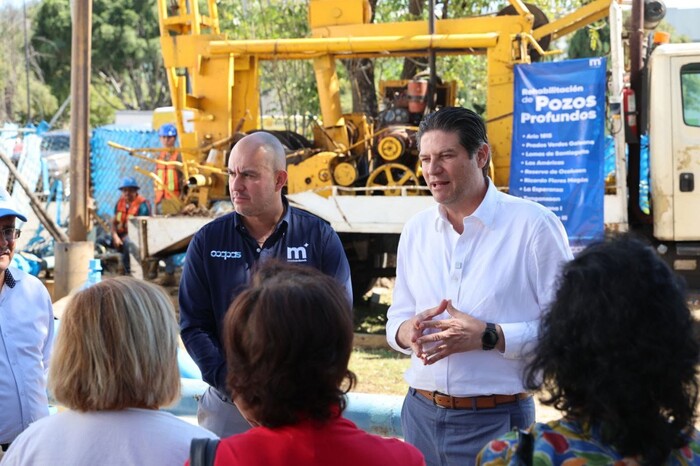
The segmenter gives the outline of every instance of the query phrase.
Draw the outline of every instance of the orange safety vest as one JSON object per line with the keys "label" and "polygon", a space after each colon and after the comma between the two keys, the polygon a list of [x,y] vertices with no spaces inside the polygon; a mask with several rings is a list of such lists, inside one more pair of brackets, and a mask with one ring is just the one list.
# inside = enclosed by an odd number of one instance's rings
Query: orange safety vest
{"label": "orange safety vest", "polygon": [[147,201],[142,195],[138,195],[130,205],[127,205],[125,197],[121,197],[118,202],[115,215],[116,229],[117,233],[120,237],[128,233],[127,224],[129,217],[136,216],[142,203],[147,202]]}
{"label": "orange safety vest", "polygon": [[[155,204],[159,204],[164,198],[169,199],[173,197],[179,198],[180,194],[180,171],[175,167],[157,163],[156,166],[156,174],[162,181],[167,190],[160,188],[157,184],[155,191]],[[177,161],[179,154],[178,152],[173,152],[169,153],[164,151],[158,155],[158,160],[166,161],[170,162]],[[171,191],[173,195],[170,194]]]}

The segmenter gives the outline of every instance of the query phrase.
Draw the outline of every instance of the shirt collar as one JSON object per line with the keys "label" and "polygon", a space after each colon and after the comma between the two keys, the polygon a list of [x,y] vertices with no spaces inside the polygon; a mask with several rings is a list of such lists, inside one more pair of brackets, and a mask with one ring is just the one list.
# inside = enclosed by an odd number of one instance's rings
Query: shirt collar
{"label": "shirt collar", "polygon": [[[479,221],[485,226],[491,228],[493,224],[497,206],[499,193],[493,182],[487,177],[487,191],[483,200],[474,212],[469,216],[464,218],[473,218]],[[439,204],[437,207],[437,214],[435,218],[435,225],[436,231],[440,231],[444,228],[451,226],[443,207]]]}

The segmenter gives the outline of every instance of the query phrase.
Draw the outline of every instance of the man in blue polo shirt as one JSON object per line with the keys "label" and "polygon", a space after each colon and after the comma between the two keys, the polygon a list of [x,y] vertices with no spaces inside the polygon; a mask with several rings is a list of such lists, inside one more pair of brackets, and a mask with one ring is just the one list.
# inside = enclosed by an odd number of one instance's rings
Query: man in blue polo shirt
{"label": "man in blue polo shirt", "polygon": [[313,266],[336,279],[345,286],[351,300],[350,268],[341,243],[337,235],[327,223],[315,216],[290,206],[281,192],[287,180],[285,149],[275,137],[267,133],[257,132],[243,138],[232,149],[228,165],[230,195],[235,211],[210,222],[197,232],[188,248],[179,290],[180,322],[182,340],[210,387],[199,402],[198,417],[199,424],[222,437],[245,431],[249,426],[232,402],[226,386],[226,367],[220,333],[224,316],[233,299],[247,286],[256,263],[271,258]]}

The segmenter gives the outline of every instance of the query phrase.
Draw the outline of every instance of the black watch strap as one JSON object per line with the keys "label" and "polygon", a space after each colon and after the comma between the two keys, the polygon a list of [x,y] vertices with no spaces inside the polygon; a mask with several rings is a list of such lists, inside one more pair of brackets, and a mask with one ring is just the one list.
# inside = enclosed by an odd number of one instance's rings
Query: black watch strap
{"label": "black watch strap", "polygon": [[495,324],[493,323],[487,323],[484,332],[482,336],[482,347],[484,351],[493,350],[496,346],[499,339]]}

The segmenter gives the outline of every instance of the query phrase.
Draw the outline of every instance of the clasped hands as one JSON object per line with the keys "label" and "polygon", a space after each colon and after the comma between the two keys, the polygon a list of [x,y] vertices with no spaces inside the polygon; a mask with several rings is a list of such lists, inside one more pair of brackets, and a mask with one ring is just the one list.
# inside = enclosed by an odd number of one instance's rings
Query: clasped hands
{"label": "clasped hands", "polygon": [[[486,323],[456,309],[450,300],[443,299],[438,306],[426,310],[401,324],[397,333],[397,342],[404,348],[409,348],[427,365],[433,364],[451,354],[475,350],[482,348],[481,338],[486,327]],[[446,311],[450,318],[433,320],[434,317]]]}

